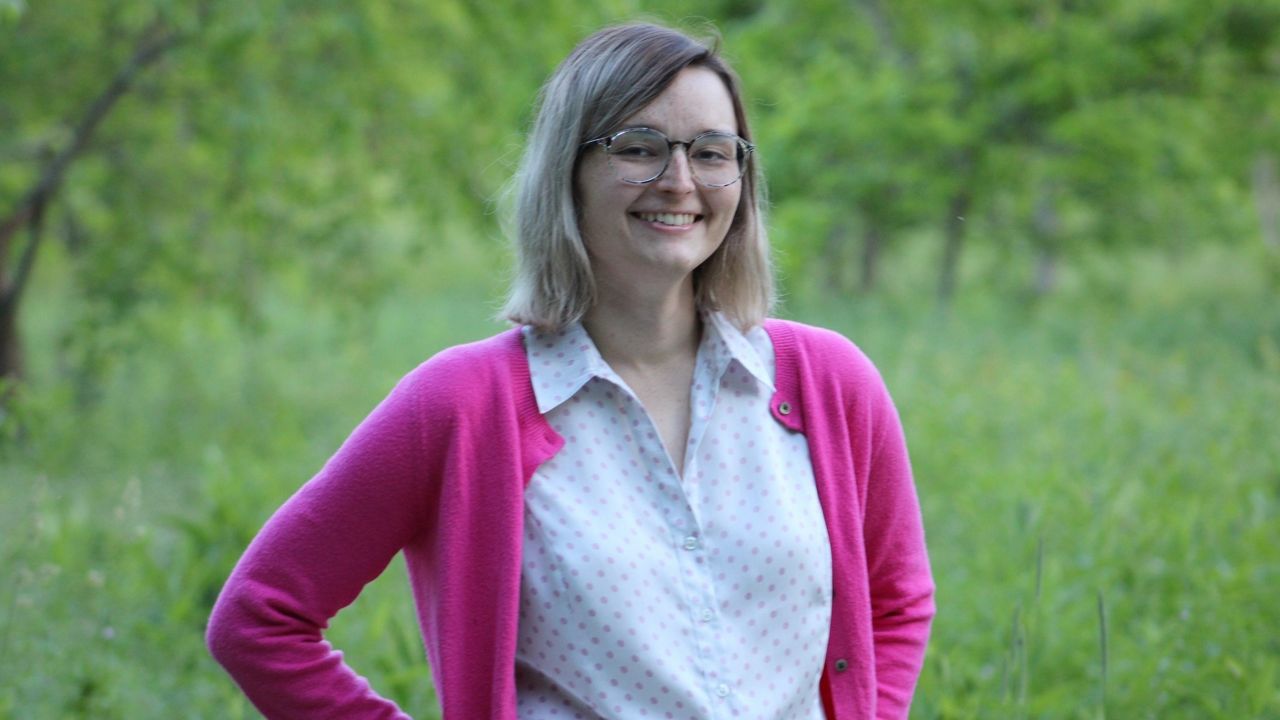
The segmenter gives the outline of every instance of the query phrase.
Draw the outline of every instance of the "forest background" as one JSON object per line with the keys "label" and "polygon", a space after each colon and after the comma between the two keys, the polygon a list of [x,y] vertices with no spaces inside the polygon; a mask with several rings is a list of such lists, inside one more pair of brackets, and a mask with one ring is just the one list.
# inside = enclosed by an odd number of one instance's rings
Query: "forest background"
{"label": "forest background", "polygon": [[[785,296],[781,314],[843,330],[877,361],[898,401],[912,450],[939,589],[939,615],[913,710],[914,718],[1280,718],[1280,302],[1280,3],[1275,0],[811,0],[709,0],[691,15],[686,2],[623,0],[470,3],[459,0],[286,1],[0,0],[0,718],[255,717],[254,711],[202,648],[203,624],[222,581],[256,529],[315,470],[402,373],[444,346],[490,334],[510,264],[501,193],[517,162],[539,84],[581,36],[608,22],[647,16],[699,32],[713,22],[743,79],[771,198],[769,221]],[[399,562],[333,623],[329,636],[355,668],[417,718],[435,717],[435,700]]]}

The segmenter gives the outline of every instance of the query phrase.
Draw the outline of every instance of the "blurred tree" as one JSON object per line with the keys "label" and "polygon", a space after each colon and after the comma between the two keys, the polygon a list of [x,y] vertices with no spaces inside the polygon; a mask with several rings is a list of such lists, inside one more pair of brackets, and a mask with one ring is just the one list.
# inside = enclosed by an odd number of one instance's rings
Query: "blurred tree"
{"label": "blurred tree", "polygon": [[[1186,0],[1028,3],[983,2],[883,3],[873,0],[849,0],[808,5],[803,12],[771,5],[756,16],[758,23],[735,36],[748,83],[758,87],[776,208],[789,223],[804,208],[808,261],[837,289],[848,287],[849,267],[860,262],[863,288],[873,284],[880,251],[889,236],[943,222],[926,236],[941,239],[936,297],[945,305],[956,290],[965,238],[980,217],[984,242],[1027,242],[1034,253],[1033,289],[1052,291],[1062,256],[1090,247],[1124,244],[1176,247],[1196,237],[1237,235],[1240,213],[1232,205],[1250,178],[1239,170],[1241,147],[1222,153],[1224,136],[1253,149],[1255,198],[1269,198],[1264,147],[1275,147],[1276,57],[1274,1],[1223,6]],[[865,236],[860,257],[845,251],[854,227]],[[1270,217],[1260,203],[1258,217]]]}
{"label": "blurred tree", "polygon": [[[0,207],[13,207],[3,227],[7,317],[13,319],[42,227],[65,236],[81,301],[63,343],[64,353],[91,395],[92,377],[108,364],[119,336],[108,331],[138,309],[177,301],[226,304],[248,328],[260,326],[263,292],[302,295],[321,291],[337,304],[357,308],[396,285],[409,261],[431,272],[431,249],[474,243],[497,230],[497,199],[518,158],[520,141],[538,85],[559,58],[589,29],[638,9],[629,2],[480,5],[459,0],[385,0],[356,4],[275,0],[191,4],[177,0],[112,0],[35,5],[0,15],[0,159]],[[73,123],[80,105],[102,92],[112,113],[108,123],[96,104],[80,130]],[[141,66],[163,57],[160,67],[139,84],[129,103],[115,103]],[[179,52],[162,53],[174,44],[150,22],[184,39]],[[25,245],[15,243],[19,227],[36,228]],[[0,347],[14,359],[16,328]],[[112,67],[121,64],[123,83],[112,84]],[[73,174],[66,173],[70,158],[79,158]]]}
{"label": "blurred tree", "polygon": [[[864,22],[859,14],[867,7],[845,1],[813,3],[801,8],[784,4],[772,5],[732,39],[744,78],[758,105],[759,130],[773,198],[780,215],[787,216],[791,207],[803,208],[810,221],[802,246],[787,249],[802,254],[828,290],[874,289],[884,248],[894,235],[936,200],[937,186],[928,182],[937,143],[930,94],[937,86],[912,82],[916,62],[906,51],[881,4],[871,4],[877,22]],[[851,238],[861,238],[859,250]]]}
{"label": "blurred tree", "polygon": [[[321,300],[359,319],[361,309],[415,272],[440,280],[457,274],[440,257],[492,258],[458,251],[499,236],[497,202],[516,163],[538,85],[575,42],[597,26],[646,13],[702,31],[676,0],[478,4],[459,0],[373,0],[363,3],[229,0],[194,4],[181,0],[68,0],[62,3],[0,4],[0,273],[0,366],[14,367],[17,311],[43,233],[65,243],[75,300],[63,325],[62,354],[85,399],[118,346],[147,339],[126,334],[178,332],[176,320],[142,327],[123,320],[183,302],[230,307],[245,328],[260,328],[267,300]],[[1039,269],[1037,286],[1048,291],[1058,263],[1079,250],[1125,244],[1176,248],[1208,238],[1262,237],[1277,244],[1275,170],[1280,124],[1280,0],[1078,2],[816,0],[802,5],[771,0],[718,0],[706,6],[747,86],[771,193],[774,229],[791,273],[833,291],[876,288],[883,259],[908,242],[934,242],[937,267],[935,295],[943,305],[959,290],[966,246],[984,244]],[[178,39],[153,56],[144,51],[168,32]],[[127,75],[130,93],[108,91],[117,73]],[[95,97],[112,98],[100,115],[85,111]]]}
{"label": "blurred tree", "polygon": [[[0,383],[16,381],[22,374],[23,362],[18,322],[18,310],[34,266],[43,236],[45,220],[49,207],[60,191],[69,168],[91,142],[100,125],[117,103],[131,88],[137,75],[158,60],[179,41],[178,34],[158,17],[140,32],[128,59],[109,79],[77,119],[66,124],[69,134],[60,148],[43,147],[38,154],[40,166],[35,180],[21,195],[14,208],[0,220]],[[27,230],[25,242],[21,242],[20,231]]]}

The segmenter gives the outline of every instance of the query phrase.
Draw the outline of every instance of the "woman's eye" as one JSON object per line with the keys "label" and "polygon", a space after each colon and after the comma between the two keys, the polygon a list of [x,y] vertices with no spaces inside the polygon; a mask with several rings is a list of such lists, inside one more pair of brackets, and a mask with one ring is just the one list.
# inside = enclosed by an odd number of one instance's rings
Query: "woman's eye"
{"label": "woman's eye", "polygon": [[650,148],[646,146],[636,145],[619,147],[614,150],[614,154],[633,157],[650,157],[655,155],[654,151]]}
{"label": "woman's eye", "polygon": [[698,160],[709,162],[723,162],[731,160],[733,156],[727,150],[712,148],[705,148],[695,153]]}

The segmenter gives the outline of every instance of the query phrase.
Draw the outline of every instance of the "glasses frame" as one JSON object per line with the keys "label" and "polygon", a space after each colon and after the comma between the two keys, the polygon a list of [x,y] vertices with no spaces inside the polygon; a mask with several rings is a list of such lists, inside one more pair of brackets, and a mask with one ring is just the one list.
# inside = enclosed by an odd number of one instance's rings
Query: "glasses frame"
{"label": "glasses frame", "polygon": [[[737,142],[739,151],[740,173],[734,180],[723,184],[710,184],[699,178],[690,158],[689,167],[691,176],[702,186],[715,189],[729,187],[740,181],[746,173],[747,163],[756,146],[736,134],[719,131],[705,131],[686,141],[672,140],[658,129],[642,126],[627,128],[581,143],[580,147],[585,148],[594,145],[600,145],[606,152],[607,159],[619,180],[628,184],[643,185],[656,181],[663,176],[668,168],[676,146],[684,146],[687,159],[690,146],[706,136],[716,135],[732,137]],[[668,152],[662,168],[653,176],[644,180],[632,180],[621,177],[612,160],[611,146],[614,140],[625,133],[634,131],[647,131],[655,134],[667,142]]]}

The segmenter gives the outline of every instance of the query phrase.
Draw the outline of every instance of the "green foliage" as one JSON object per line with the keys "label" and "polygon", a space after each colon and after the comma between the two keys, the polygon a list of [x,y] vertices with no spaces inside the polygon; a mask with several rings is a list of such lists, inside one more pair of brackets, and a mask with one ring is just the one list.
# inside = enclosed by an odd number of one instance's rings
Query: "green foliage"
{"label": "green foliage", "polygon": [[167,28],[181,41],[138,80],[74,165],[48,225],[80,259],[75,285],[86,301],[73,341],[78,372],[92,379],[114,350],[89,336],[141,307],[195,291],[255,324],[260,290],[282,272],[362,303],[390,288],[401,261],[379,264],[387,256],[420,263],[452,243],[460,225],[469,237],[497,236],[497,196],[513,170],[538,84],[576,40],[593,26],[642,14],[701,30],[706,19],[718,22],[746,84],[779,217],[807,216],[804,236],[781,224],[782,248],[809,268],[849,264],[861,237],[936,243],[960,194],[971,209],[962,226],[977,244],[1030,238],[1029,249],[1074,254],[1100,244],[1180,246],[1208,235],[1247,244],[1257,236],[1247,171],[1254,159],[1278,146],[1280,7],[1274,0],[1221,6],[1184,0],[1069,4],[823,2],[819,3],[723,2],[692,18],[677,3],[635,2],[480,5],[465,2],[330,3],[115,0],[104,3],[9,4],[9,22],[0,27],[0,211],[9,208],[38,175],[48,156],[69,144],[74,121],[130,54],[147,27]]}

